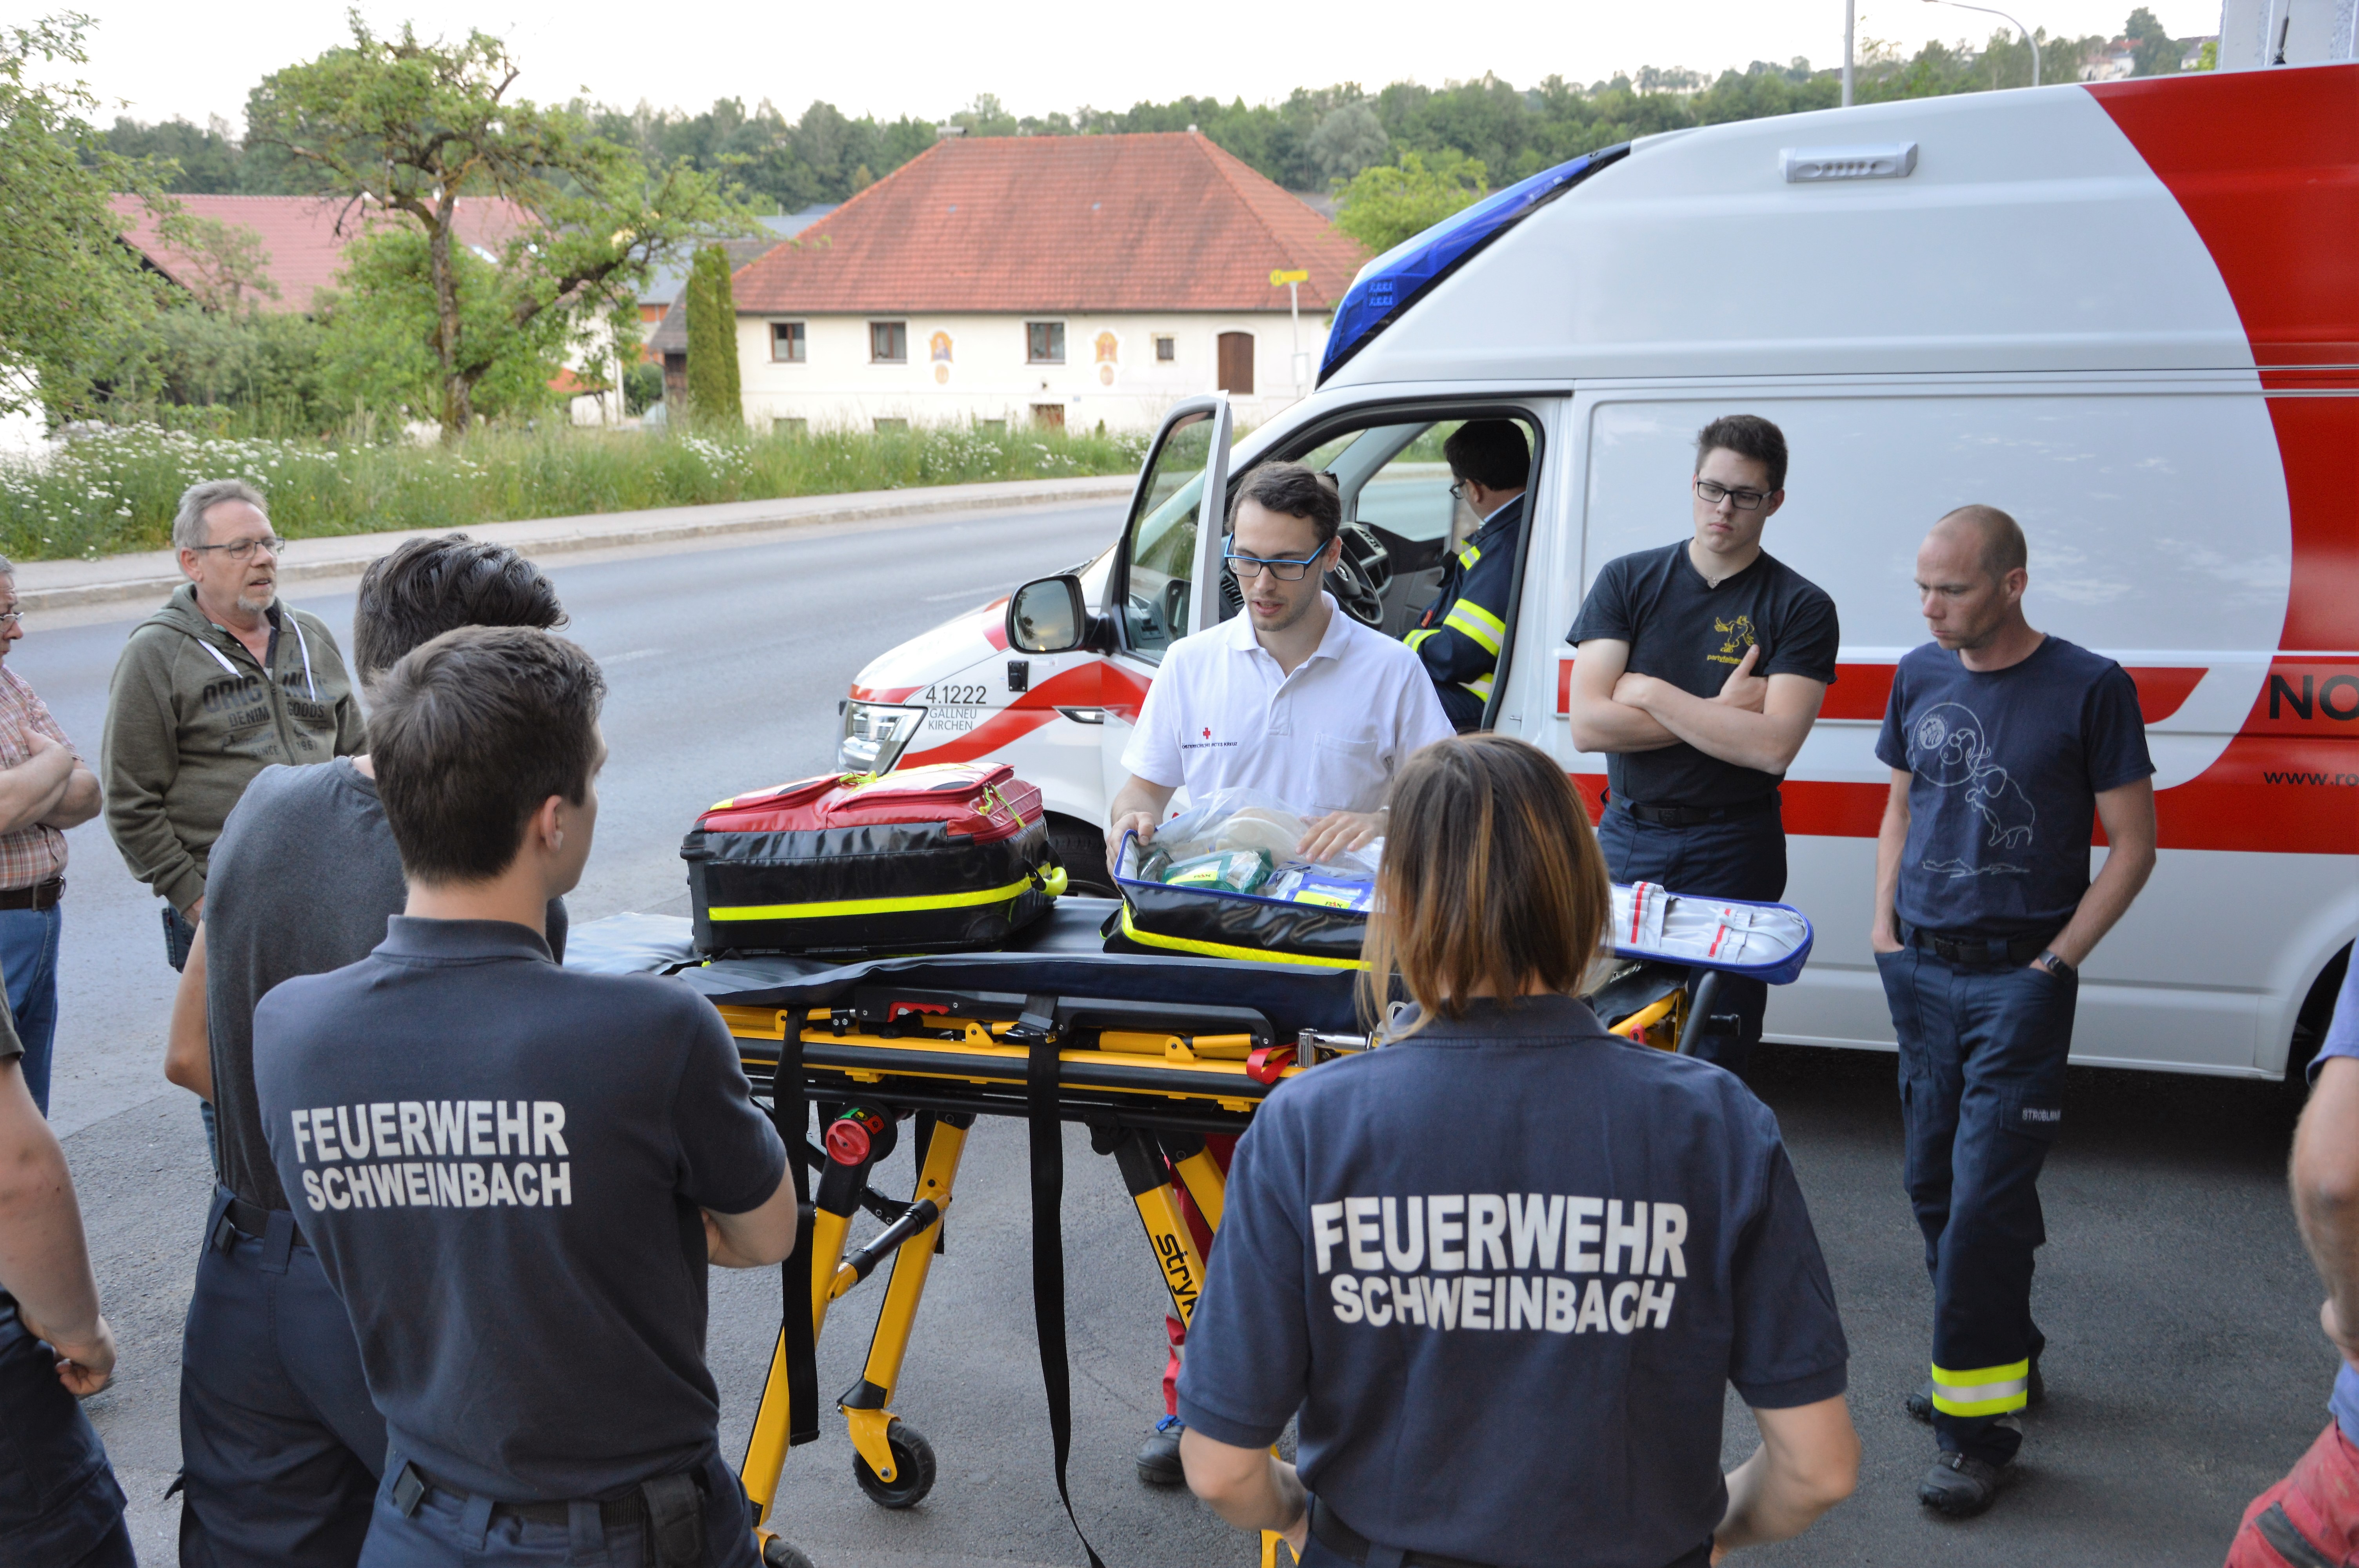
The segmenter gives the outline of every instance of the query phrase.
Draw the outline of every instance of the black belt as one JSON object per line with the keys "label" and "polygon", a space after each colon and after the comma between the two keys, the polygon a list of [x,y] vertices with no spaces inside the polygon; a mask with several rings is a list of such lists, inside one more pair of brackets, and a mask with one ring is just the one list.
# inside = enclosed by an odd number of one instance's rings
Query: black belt
{"label": "black belt", "polygon": [[[1313,1495],[1310,1502],[1310,1533],[1331,1551],[1355,1564],[1366,1564],[1376,1549],[1373,1543],[1342,1521],[1325,1502]],[[1436,1553],[1403,1551],[1394,1559],[1388,1552],[1385,1556],[1406,1568],[1489,1568],[1485,1564]]]}
{"label": "black belt", "polygon": [[[595,1500],[602,1525],[605,1530],[641,1529],[647,1561],[657,1568],[691,1568],[704,1561],[703,1488],[697,1483],[698,1471],[681,1471],[644,1481],[619,1498]],[[412,1462],[405,1461],[394,1479],[391,1501],[404,1518],[411,1517],[429,1494],[439,1493],[462,1505],[474,1500],[471,1495],[429,1477]],[[492,1502],[490,1514],[560,1526],[571,1523],[572,1502]]]}
{"label": "black belt", "polygon": [[2052,931],[2007,938],[1952,937],[1932,931],[1912,928],[1908,933],[1910,944],[1930,952],[1945,962],[1963,967],[1992,968],[2026,965],[2047,950],[2056,933]]}
{"label": "black belt", "polygon": [[54,907],[60,902],[66,883],[60,875],[27,888],[0,890],[0,911],[21,910],[41,911]]}
{"label": "black belt", "polygon": [[[271,1212],[266,1207],[233,1195],[228,1201],[223,1215],[225,1222],[239,1233],[251,1239],[260,1240],[266,1238]],[[293,1233],[294,1245],[307,1245],[298,1225]]]}
{"label": "black belt", "polygon": [[1685,827],[1743,820],[1779,812],[1780,795],[1775,791],[1756,800],[1721,806],[1652,806],[1631,801],[1617,795],[1609,795],[1608,806],[1620,808],[1640,821],[1656,826]]}
{"label": "black belt", "polygon": [[[407,1518],[428,1495],[438,1493],[462,1504],[473,1499],[470,1494],[429,1477],[411,1462],[406,1462],[393,1487],[393,1501],[397,1510]],[[598,1502],[602,1523],[608,1529],[647,1526],[649,1515],[645,1498],[636,1489],[620,1498]],[[492,1512],[536,1522],[563,1525],[570,1522],[571,1503],[562,1501],[549,1502],[495,1502]]]}

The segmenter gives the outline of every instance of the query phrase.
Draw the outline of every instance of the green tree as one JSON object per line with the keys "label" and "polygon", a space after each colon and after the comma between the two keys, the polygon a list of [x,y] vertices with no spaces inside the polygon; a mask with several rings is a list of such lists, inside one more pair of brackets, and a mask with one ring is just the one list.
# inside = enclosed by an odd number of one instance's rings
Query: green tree
{"label": "green tree", "polygon": [[163,300],[163,286],[119,239],[122,223],[110,200],[116,189],[136,192],[161,217],[171,206],[157,190],[153,174],[107,149],[86,118],[99,103],[84,82],[45,86],[26,78],[46,76],[54,65],[82,65],[88,18],[70,14],[0,28],[0,412],[17,412],[41,402],[60,416],[83,412],[136,382],[148,351],[147,330]]}
{"label": "green tree", "polygon": [[688,387],[690,416],[701,425],[743,427],[744,418],[732,273],[725,248],[714,243],[696,252],[687,283]]}
{"label": "green tree", "polygon": [[1484,164],[1450,150],[1438,155],[1430,169],[1419,153],[1403,150],[1396,165],[1367,168],[1342,188],[1336,226],[1379,254],[1466,207],[1488,194]]}
{"label": "green tree", "polygon": [[[603,327],[632,341],[629,308],[652,263],[668,259],[700,238],[747,230],[752,218],[715,175],[676,162],[652,179],[633,152],[594,133],[580,114],[507,96],[520,71],[502,40],[477,31],[462,42],[421,41],[407,25],[397,38],[377,38],[354,12],[352,43],[267,77],[249,103],[251,139],[283,148],[324,195],[343,200],[346,232],[382,213],[423,243],[415,252],[372,232],[367,261],[348,272],[349,309],[414,318],[416,301],[375,298],[375,290],[422,291],[439,396],[435,412],[448,438],[476,418],[477,390],[506,362],[493,349],[514,344],[532,359],[552,341],[580,345]],[[501,198],[516,221],[490,273],[471,285],[455,215],[462,195]]]}
{"label": "green tree", "polygon": [[2185,53],[2185,46],[2172,38],[2148,7],[2141,5],[2132,11],[2125,23],[2123,35],[2133,46],[2133,75],[2140,77],[2178,73]]}

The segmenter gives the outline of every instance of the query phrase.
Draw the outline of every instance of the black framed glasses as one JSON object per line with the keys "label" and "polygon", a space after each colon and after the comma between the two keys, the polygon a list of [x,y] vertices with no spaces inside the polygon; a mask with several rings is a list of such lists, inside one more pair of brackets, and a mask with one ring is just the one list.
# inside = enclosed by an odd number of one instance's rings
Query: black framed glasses
{"label": "black framed glasses", "polygon": [[275,555],[283,554],[289,541],[274,535],[239,540],[219,545],[209,544],[188,547],[196,551],[224,551],[231,559],[241,563],[251,559],[258,548],[266,549]]}
{"label": "black framed glasses", "polygon": [[1725,487],[1700,478],[1693,481],[1694,494],[1709,505],[1717,505],[1724,499],[1738,511],[1753,511],[1761,509],[1774,492]]}
{"label": "black framed glasses", "polygon": [[1238,555],[1224,549],[1223,561],[1233,574],[1242,581],[1252,579],[1266,570],[1277,580],[1290,582],[1302,580],[1325,552],[1323,546],[1308,558],[1274,560]]}
{"label": "black framed glasses", "polygon": [[0,629],[13,628],[21,625],[23,618],[22,612],[13,610],[0,613]]}
{"label": "black framed glasses", "polygon": [[1466,499],[1467,481],[1463,480],[1456,480],[1448,488],[1448,493],[1453,500],[1462,502]]}

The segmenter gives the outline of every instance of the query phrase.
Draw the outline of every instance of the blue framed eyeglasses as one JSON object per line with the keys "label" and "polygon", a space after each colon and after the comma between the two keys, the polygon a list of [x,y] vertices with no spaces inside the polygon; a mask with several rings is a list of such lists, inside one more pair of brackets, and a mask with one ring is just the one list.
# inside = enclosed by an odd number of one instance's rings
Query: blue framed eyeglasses
{"label": "blue framed eyeglasses", "polygon": [[1254,557],[1238,555],[1224,546],[1223,562],[1231,572],[1242,581],[1252,579],[1266,570],[1278,581],[1301,581],[1327,549],[1323,545],[1310,557],[1298,559],[1271,560]]}

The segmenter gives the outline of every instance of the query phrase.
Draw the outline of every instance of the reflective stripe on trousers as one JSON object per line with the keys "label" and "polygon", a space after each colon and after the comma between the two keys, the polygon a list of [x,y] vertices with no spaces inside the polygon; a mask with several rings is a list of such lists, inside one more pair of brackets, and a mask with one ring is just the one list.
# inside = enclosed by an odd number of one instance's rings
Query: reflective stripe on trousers
{"label": "reflective stripe on trousers", "polygon": [[1938,1411],[1957,1417],[1980,1417],[2002,1415],[2024,1409],[2027,1402],[2029,1366],[2028,1358],[2002,1366],[1967,1370],[1948,1370],[1937,1365],[1930,1367],[1933,1404]]}

